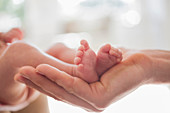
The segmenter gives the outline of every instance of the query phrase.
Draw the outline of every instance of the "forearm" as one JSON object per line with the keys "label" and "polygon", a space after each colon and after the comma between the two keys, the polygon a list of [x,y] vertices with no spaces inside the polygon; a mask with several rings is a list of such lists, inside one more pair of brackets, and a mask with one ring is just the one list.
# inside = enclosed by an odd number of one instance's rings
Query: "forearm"
{"label": "forearm", "polygon": [[157,83],[155,84],[162,83],[170,83],[170,51],[156,50],[143,50],[145,51],[141,51],[143,52],[149,56],[151,57],[149,58],[151,58],[153,62],[152,61],[151,75],[151,79],[149,83]]}
{"label": "forearm", "polygon": [[[155,64],[154,68],[156,68],[152,71],[154,71],[153,74],[153,83],[168,83],[169,85],[170,81],[170,57],[168,58],[163,57],[155,59]],[[169,53],[170,55],[170,52]]]}
{"label": "forearm", "polygon": [[160,50],[143,50],[141,51],[151,57],[161,59],[167,59],[168,60],[169,59],[170,61],[170,51]]}
{"label": "forearm", "polygon": [[143,69],[142,73],[141,73],[146,84],[147,83],[151,84],[165,83],[170,83],[170,51],[158,50],[141,50],[135,51],[137,50],[130,50],[127,49],[123,50],[124,54],[124,58],[126,62],[132,62],[137,66],[142,68]]}

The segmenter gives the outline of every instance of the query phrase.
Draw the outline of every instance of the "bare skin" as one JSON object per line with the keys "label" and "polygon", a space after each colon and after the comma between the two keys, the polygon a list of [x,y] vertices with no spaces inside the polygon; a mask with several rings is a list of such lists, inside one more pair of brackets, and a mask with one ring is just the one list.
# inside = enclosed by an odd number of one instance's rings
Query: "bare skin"
{"label": "bare skin", "polygon": [[[29,86],[33,87],[42,92],[52,97],[60,100],[66,102],[79,106],[89,111],[101,112],[108,106],[113,103],[130,93],[142,85],[147,84],[170,84],[170,68],[169,70],[170,64],[170,51],[154,50],[130,50],[122,48],[121,49],[123,52],[123,61],[110,69],[104,73],[101,77],[100,81],[93,83],[89,84],[81,79],[76,77],[72,76],[72,74],[66,70],[65,72],[61,71],[55,67],[44,64],[39,65],[36,69],[32,67],[27,66],[22,68],[19,73],[15,76],[15,79]],[[34,73],[38,71],[40,73]],[[55,80],[55,85],[54,83]]]}
{"label": "bare skin", "polygon": [[[23,94],[27,95],[28,97],[32,97],[30,96],[38,93],[38,92],[30,88],[24,86],[14,81],[13,80],[13,75],[9,75],[12,74],[14,74],[19,69],[18,66],[15,68],[16,65],[14,65],[12,69],[9,70],[11,71],[5,71],[3,75],[3,69],[8,70],[4,68],[9,65],[11,64],[7,60],[6,65],[4,61],[3,63],[1,58],[5,59],[3,58],[6,56],[10,56],[10,58],[13,57],[12,60],[14,60],[13,63],[15,61],[15,53],[17,54],[15,50],[17,50],[16,46],[18,46],[18,48],[20,51],[18,55],[23,55],[24,58],[24,54],[22,54],[22,50],[30,48],[31,49],[31,45],[21,42],[17,43],[13,43],[13,41],[17,40],[21,40],[23,37],[21,30],[17,28],[15,28],[6,33],[1,33],[0,31],[0,61],[4,64],[0,64],[3,68],[1,72],[2,75],[0,76],[1,80],[0,90],[4,92],[2,93],[1,91],[0,95],[2,95],[0,97],[3,98],[4,102],[0,101],[1,105],[3,103],[8,105],[14,105],[21,102],[17,102],[23,99],[21,96],[25,97],[19,92],[24,92]],[[48,54],[56,58],[62,59],[66,62],[74,64],[73,63],[73,59],[75,55],[75,50],[73,50],[67,47],[64,44],[60,43],[56,43],[56,44],[49,48],[46,52]],[[35,98],[29,102],[27,103],[31,103],[29,106],[19,111],[15,112],[16,113],[22,113],[20,112],[28,113],[33,112],[42,113],[42,111],[46,113],[49,113],[48,105],[47,104],[47,100],[45,97],[41,98],[39,98],[43,96],[41,96],[37,99]],[[72,58],[65,60],[65,56],[71,55],[69,54],[72,53]],[[0,111],[0,113],[11,113],[11,111],[4,111]],[[44,107],[40,109],[38,108],[42,106],[40,105],[44,105]],[[13,49],[11,54],[8,50],[12,51],[10,50]],[[6,55],[10,53],[11,55],[14,54],[13,56],[8,55]],[[22,101],[28,101],[30,100],[26,99]],[[34,50],[37,48],[32,47]],[[34,101],[33,104],[30,102]],[[3,76],[5,76],[5,80],[4,78]],[[18,61],[15,62],[19,63]],[[10,110],[12,108],[8,109]],[[36,99],[35,101],[33,100]],[[9,103],[8,101],[9,99]]]}
{"label": "bare skin", "polygon": [[53,45],[47,50],[46,49],[46,53],[62,61],[70,64],[74,64],[74,59],[76,54],[76,50],[74,49],[69,48],[62,43],[57,43]]}
{"label": "bare skin", "polygon": [[23,37],[22,31],[20,29],[16,28],[12,29],[6,33],[1,33],[0,31],[0,54],[5,50],[8,45],[7,43],[11,43],[16,40],[21,40]]}
{"label": "bare skin", "polygon": [[16,40],[21,40],[23,37],[22,31],[21,30],[17,28],[14,28],[12,29],[6,33],[1,33],[0,31],[0,38],[1,42],[5,43],[3,44],[10,43],[11,43]]}
{"label": "bare skin", "polygon": [[49,110],[48,106],[47,97],[45,95],[41,94],[38,98],[26,107],[24,109],[17,111],[0,111],[0,113],[50,113]]}
{"label": "bare skin", "polygon": [[10,112],[13,113],[50,113],[48,107],[47,97],[46,96],[41,94],[35,101],[30,104],[25,108],[21,110],[14,112]]}
{"label": "bare skin", "polygon": [[[4,53],[6,52],[4,52],[9,46],[10,48],[11,43],[12,43],[17,40],[21,40],[23,37],[22,32],[21,30],[17,28],[14,28],[9,31],[5,33],[0,33],[0,58],[3,58]],[[34,98],[36,99],[34,103],[35,103],[37,104],[32,104],[28,107],[24,109],[24,113],[30,113],[31,110],[35,112],[40,113],[39,109],[35,109],[35,106],[37,106],[41,107],[41,105],[45,105],[42,110],[41,112],[42,113],[42,111],[45,111],[45,113],[49,113],[49,111],[47,103],[47,100],[44,96],[42,99],[42,94],[38,99]],[[13,91],[14,91],[19,88],[21,88],[16,85],[16,82],[9,83],[8,79],[9,80],[13,79],[9,77],[13,77],[11,75],[6,73],[6,75],[0,75],[1,80],[0,84],[1,82],[0,88],[1,86],[1,91],[0,95],[3,96],[1,95],[6,95],[6,93],[7,92],[3,92],[3,88],[2,87],[4,86],[4,89],[9,85],[13,85],[16,86],[15,88],[11,91],[9,91],[11,89],[6,89],[6,91],[8,91],[10,93]],[[9,107],[8,105],[9,104],[5,105],[6,108],[5,109],[7,110],[3,111],[1,111],[2,110],[4,109],[4,106],[1,110],[2,105],[0,108],[0,111],[0,113],[13,113],[9,110],[19,109],[21,109],[17,107],[19,106],[13,106],[12,108],[11,104]],[[15,97],[17,95],[11,95],[11,98]],[[9,84],[6,86],[3,85],[5,85],[4,82],[8,83]],[[3,74],[2,71],[6,71],[1,69],[1,74]],[[8,73],[13,73],[11,72],[15,70],[12,70]],[[2,66],[6,64],[1,64]],[[32,109],[33,107],[31,106],[34,106],[34,109]],[[30,89],[30,93],[31,95],[31,91]],[[10,97],[6,97],[4,98],[8,98]],[[19,111],[19,113],[21,112],[23,111]],[[2,104],[1,100],[0,103]],[[37,94],[39,94],[38,91]],[[8,81],[3,81],[6,80]],[[22,86],[24,85],[19,85]],[[8,65],[7,63],[6,65]],[[34,91],[33,89],[32,91]],[[10,95],[9,93],[8,95]],[[4,103],[6,103],[5,101]],[[8,107],[7,109],[7,105]],[[18,113],[17,111],[16,113]]]}
{"label": "bare skin", "polygon": [[76,67],[75,73],[73,73],[73,75],[77,75],[84,80],[90,83],[94,82],[99,80],[100,75],[101,75],[111,67],[119,63],[122,59],[122,53],[117,49],[110,46],[112,45],[108,44],[107,44],[101,47],[96,56],[95,52],[90,48],[90,47],[87,41],[83,40],[81,41],[81,45],[78,50],[76,56],[74,60],[75,64],[79,66]]}
{"label": "bare skin", "polygon": [[[18,72],[19,68],[23,66],[28,65],[35,67],[40,64],[45,63],[53,65],[57,65],[62,69],[66,68],[70,70],[69,68],[71,68],[70,65],[65,65],[64,61],[62,64],[59,60],[58,60],[46,54],[34,47],[25,43],[21,42],[15,42],[17,43],[12,43],[12,44],[6,47],[5,51],[1,54],[0,63],[0,69],[4,71],[0,71],[0,80],[2,80],[0,88],[3,93],[3,94],[1,93],[0,97],[1,103],[6,104],[14,105],[22,102],[26,100],[30,95],[30,94],[32,95],[34,91],[31,90],[33,89],[28,88],[13,80],[13,76]],[[6,82],[7,81],[9,82]]]}
{"label": "bare skin", "polygon": [[[2,52],[0,60],[0,69],[4,71],[1,71],[0,74],[1,75],[7,76],[9,77],[5,77],[1,76],[1,78],[0,80],[3,80],[1,83],[0,89],[5,92],[1,95],[0,96],[1,103],[14,105],[20,103],[24,101],[29,98],[28,97],[29,93],[34,94],[34,91],[33,91],[25,86],[21,85],[21,84],[14,81],[13,80],[13,75],[15,75],[22,66],[30,66],[35,67],[39,65],[40,64],[49,64],[55,66],[56,66],[61,70],[69,70],[70,72],[74,72],[71,70],[76,69],[74,65],[67,64],[52,57],[46,54],[34,47],[25,43],[21,42],[16,42],[18,43],[12,43],[11,45],[7,46],[5,46],[5,51]],[[8,79],[6,80],[4,80],[4,78]],[[15,95],[16,96],[11,96],[11,95]],[[78,75],[77,75],[75,76],[80,76]]]}
{"label": "bare skin", "polygon": [[[87,74],[89,73],[82,73],[81,70],[76,70],[78,69],[76,65],[71,65],[63,62],[55,58],[53,58],[58,56],[57,55],[57,54],[52,53],[56,50],[57,53],[57,48],[62,48],[62,51],[66,51],[61,53],[66,56],[70,55],[68,51],[70,50],[64,46],[60,44],[58,44],[47,50],[47,53],[50,54],[50,52],[54,57],[53,57],[52,57],[41,51],[33,46],[22,42],[11,43],[9,46],[4,39],[8,39],[8,41],[11,42],[15,39],[11,38],[10,39],[10,41],[9,41],[8,37],[17,37],[19,41],[21,34],[19,30],[15,29],[11,31],[5,34],[1,34],[2,39],[1,42],[2,44],[0,49],[1,53],[0,60],[0,69],[4,71],[0,71],[0,75],[1,84],[0,89],[4,92],[0,94],[0,102],[3,104],[12,105],[16,105],[26,101],[29,103],[34,100],[35,100],[37,93],[36,91],[19,83],[14,81],[13,77],[18,71],[22,66],[30,66],[35,67],[39,65],[40,64],[44,64],[44,63],[56,66],[60,69],[64,71],[64,70],[68,70],[71,72],[76,72],[75,76],[81,77],[81,75],[82,74]],[[96,59],[96,56],[89,57],[87,57],[83,55],[80,57],[83,58],[81,62],[78,63],[80,63],[87,67],[89,67],[87,61],[91,61],[93,57]],[[108,54],[105,56],[111,56],[109,52],[110,51],[112,50],[111,47],[107,49],[106,45],[105,47],[104,45],[99,52],[101,54]],[[96,73],[95,77],[98,77],[96,69],[94,69],[90,72],[87,70],[90,73],[94,72]],[[95,68],[96,66],[96,62],[90,67],[91,68]],[[93,81],[93,77],[91,74],[88,79]],[[111,59],[110,58],[104,57],[103,57],[106,61]],[[90,54],[89,53],[88,51],[84,51],[84,54]],[[87,45],[87,42],[81,44],[83,46]],[[116,65],[114,64],[118,63],[114,61],[112,65]],[[117,58],[113,55],[112,54],[112,59],[114,56],[115,60]],[[72,62],[72,61],[68,59],[67,62]],[[88,76],[84,76],[82,78],[84,79]],[[103,52],[104,49],[108,50]],[[77,74],[79,71],[81,74]],[[91,50],[90,52],[91,52],[95,53]],[[70,56],[72,57],[74,53]],[[79,57],[81,56],[75,56],[77,57],[75,58]],[[35,99],[30,99],[32,97]],[[90,50],[89,45],[88,47]],[[103,55],[98,55],[101,56]],[[90,82],[92,81],[87,81]]]}

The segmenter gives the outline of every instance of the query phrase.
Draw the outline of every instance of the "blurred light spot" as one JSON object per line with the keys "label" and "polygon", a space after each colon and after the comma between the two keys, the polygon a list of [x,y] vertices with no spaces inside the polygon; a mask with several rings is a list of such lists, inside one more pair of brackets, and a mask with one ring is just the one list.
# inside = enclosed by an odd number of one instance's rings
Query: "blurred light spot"
{"label": "blurred light spot", "polygon": [[138,12],[134,10],[131,10],[126,13],[122,15],[122,21],[123,25],[125,25],[127,27],[133,27],[137,25],[141,22],[141,17],[139,13],[140,12]]}
{"label": "blurred light spot", "polygon": [[16,5],[20,4],[24,2],[24,0],[12,0],[15,5]]}

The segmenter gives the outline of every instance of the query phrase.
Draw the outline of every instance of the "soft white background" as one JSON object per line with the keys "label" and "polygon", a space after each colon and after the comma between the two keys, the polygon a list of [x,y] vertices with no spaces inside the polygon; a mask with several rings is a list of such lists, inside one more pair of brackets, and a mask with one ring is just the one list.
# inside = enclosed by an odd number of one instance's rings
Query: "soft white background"
{"label": "soft white background", "polygon": [[[41,49],[45,50],[51,45],[57,42],[63,42],[68,46],[72,48],[78,48],[80,39],[87,39],[94,50],[96,50],[101,44],[106,43],[110,43],[114,45],[118,45],[136,49],[163,49],[170,50],[170,31],[169,33],[170,25],[170,0],[57,0],[10,0],[16,8],[20,6],[18,5],[24,4],[24,19],[22,20],[18,17],[13,14],[2,11],[0,13],[0,30],[5,31],[13,27],[19,26],[24,30],[25,34],[25,41],[32,43],[36,45]],[[169,104],[170,106],[170,94],[169,89],[165,86],[148,85],[141,87],[131,94],[117,102],[108,107],[103,113],[170,113]],[[81,109],[55,100],[49,97],[49,106],[52,113],[85,113],[87,112]]]}

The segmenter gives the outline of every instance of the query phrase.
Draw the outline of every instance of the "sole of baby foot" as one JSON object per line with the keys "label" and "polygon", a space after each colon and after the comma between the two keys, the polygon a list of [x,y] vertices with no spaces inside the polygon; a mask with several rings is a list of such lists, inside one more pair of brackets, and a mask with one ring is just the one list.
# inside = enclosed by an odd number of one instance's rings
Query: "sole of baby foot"
{"label": "sole of baby foot", "polygon": [[94,82],[98,80],[98,76],[96,70],[96,55],[94,51],[90,48],[88,42],[84,40],[81,41],[81,45],[78,49],[74,62],[77,66],[76,67],[76,72],[75,72],[76,74],[75,75],[81,78],[87,82],[90,83]]}
{"label": "sole of baby foot", "polygon": [[97,56],[97,62],[96,67],[98,75],[102,75],[102,74],[113,66],[119,63],[120,61],[121,63],[122,58],[122,54],[120,50],[111,46],[110,44],[107,44],[103,46],[99,49]]}

